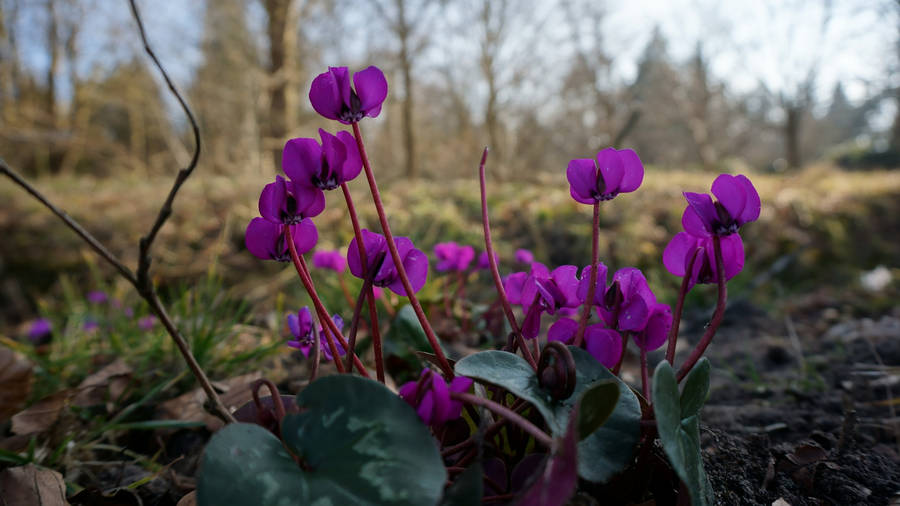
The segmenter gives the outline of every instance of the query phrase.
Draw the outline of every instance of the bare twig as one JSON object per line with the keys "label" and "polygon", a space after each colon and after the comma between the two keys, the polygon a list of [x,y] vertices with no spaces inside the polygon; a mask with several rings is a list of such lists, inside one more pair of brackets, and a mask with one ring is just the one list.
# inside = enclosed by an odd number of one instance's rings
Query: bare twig
{"label": "bare twig", "polygon": [[176,196],[182,185],[192,173],[198,162],[201,145],[198,125],[192,111],[176,88],[159,60],[149,44],[140,14],[134,0],[129,0],[133,16],[136,22],[145,51],[152,60],[164,79],[169,89],[178,102],[185,113],[191,126],[195,142],[195,148],[189,164],[178,172],[168,195],[160,209],[156,219],[148,233],[140,239],[140,252],[137,273],[137,290],[152,291],[152,283],[149,277],[149,271],[151,260],[149,253],[153,242],[162,227],[172,212],[172,205]]}

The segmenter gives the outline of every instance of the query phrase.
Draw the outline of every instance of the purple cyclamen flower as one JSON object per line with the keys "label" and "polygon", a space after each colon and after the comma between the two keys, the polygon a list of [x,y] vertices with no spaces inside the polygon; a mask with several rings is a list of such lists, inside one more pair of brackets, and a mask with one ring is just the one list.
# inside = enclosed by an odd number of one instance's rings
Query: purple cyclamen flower
{"label": "purple cyclamen flower", "polygon": [[353,74],[353,86],[351,86],[349,72],[347,67],[329,67],[328,71],[319,75],[313,80],[309,94],[309,98],[313,107],[318,113],[326,118],[338,121],[345,124],[350,124],[358,122],[366,116],[377,117],[388,92],[388,86],[384,75],[381,70],[373,65],[363,70]]}
{"label": "purple cyclamen flower", "polygon": [[146,315],[138,320],[138,327],[142,330],[149,332],[153,329],[157,321],[156,316],[152,315]]}
{"label": "purple cyclamen flower", "polygon": [[647,323],[652,305],[656,303],[656,298],[650,289],[646,279],[639,269],[629,267],[618,270],[614,275],[612,282],[604,294],[603,305],[598,308],[599,313],[609,327],[624,331],[637,331],[643,329]]}
{"label": "purple cyclamen flower", "polygon": [[[523,291],[523,303],[530,304],[525,316],[522,327],[522,335],[526,338],[536,338],[540,330],[540,318],[543,313],[554,314],[562,308],[576,308],[580,303],[577,296],[578,281],[576,275],[578,268],[570,264],[554,269],[549,276],[531,275],[535,289],[532,293],[531,287],[526,287]],[[527,301],[528,295],[533,293],[532,302]]]}
{"label": "purple cyclamen flower", "polygon": [[248,250],[258,258],[266,260],[271,259],[283,262],[291,261],[289,247],[285,239],[285,227],[291,227],[291,233],[298,255],[301,255],[314,247],[318,239],[317,230],[311,219],[307,218],[297,224],[289,225],[274,223],[263,218],[254,218],[248,225],[245,235],[245,243]]}
{"label": "purple cyclamen flower", "polygon": [[743,224],[757,220],[760,214],[761,202],[758,193],[748,178],[743,175],[734,176],[726,174],[720,174],[713,183],[711,189],[717,199],[715,203],[710,195],[688,192],[683,193],[688,205],[683,214],[682,221],[685,231],[698,237],[707,237],[714,235],[722,237],[736,233]]}
{"label": "purple cyclamen flower", "polygon": [[[374,268],[374,263],[378,255],[384,251],[385,257],[374,279],[374,285],[387,288],[399,295],[407,295],[390,253],[385,236],[363,229],[361,233],[363,238],[367,260],[367,270]],[[408,237],[395,237],[395,241],[402,263],[414,292],[418,292],[426,282],[428,270],[428,259],[424,252],[415,248],[413,243]],[[358,278],[364,279],[356,238],[350,242],[346,255],[351,273]]]}
{"label": "purple cyclamen flower", "polygon": [[[689,274],[690,278],[688,288],[693,287],[695,283],[708,284],[716,284],[718,280],[713,237],[698,237],[687,232],[681,232],[676,234],[666,247],[663,254],[663,262],[666,268],[671,274],[681,277],[686,276],[688,265],[695,251],[700,248],[692,270]],[[733,234],[719,238],[722,254],[726,280],[731,279],[741,271],[744,265],[745,258],[742,240],[739,234]]]}
{"label": "purple cyclamen flower", "polygon": [[43,318],[38,318],[31,322],[28,331],[28,339],[35,343],[42,344],[50,339],[52,331],[52,324],[50,320],[42,317]]}
{"label": "purple cyclamen flower", "polygon": [[360,173],[362,166],[361,158],[355,139],[349,132],[341,131],[335,136],[320,128],[321,145],[317,140],[310,138],[297,138],[289,140],[285,145],[282,157],[282,169],[296,184],[323,190],[331,190],[353,179]]}
{"label": "purple cyclamen flower", "polygon": [[[311,314],[308,307],[303,307],[296,314],[292,313],[287,316],[287,324],[294,338],[286,343],[288,346],[300,350],[307,359],[313,348],[315,341],[315,336],[313,332],[313,323]],[[334,359],[327,341],[323,338],[320,344],[320,349],[322,357],[325,361],[330,361]],[[343,325],[343,320],[340,316],[335,314],[331,317],[338,329],[342,331]],[[344,356],[346,352],[338,339],[334,339],[334,343],[340,356]],[[318,335],[322,336],[323,331],[322,326],[318,326]]]}
{"label": "purple cyclamen flower", "polygon": [[575,159],[570,161],[567,170],[567,179],[570,185],[570,194],[578,202],[585,204],[592,204],[612,199],[620,193],[634,192],[641,184],[644,173],[644,168],[638,156],[634,151],[629,149],[619,150],[612,148],[607,148],[598,152],[596,159]]}
{"label": "purple cyclamen flower", "polygon": [[102,291],[92,291],[87,294],[87,299],[90,303],[95,304],[102,304],[107,302],[108,298],[107,294]]}
{"label": "purple cyclamen flower", "polygon": [[438,427],[449,421],[457,418],[461,415],[462,402],[451,400],[450,392],[465,392],[472,386],[473,382],[469,377],[457,376],[448,385],[441,376],[430,369],[426,368],[422,372],[418,381],[412,381],[405,384],[399,389],[398,395],[415,409],[420,418],[427,425]]}
{"label": "purple cyclamen flower", "polygon": [[579,324],[578,322],[570,318],[561,318],[550,326],[547,336],[548,341],[559,341],[565,344],[572,344],[576,335]]}
{"label": "purple cyclamen flower", "polygon": [[339,274],[344,272],[346,270],[347,264],[346,260],[343,255],[339,250],[332,250],[328,251],[315,251],[312,258],[313,264],[316,268],[332,270]]}
{"label": "purple cyclamen flower", "polygon": [[438,260],[436,268],[439,272],[445,272],[450,271],[463,272],[467,270],[474,257],[474,247],[466,245],[460,245],[455,242],[443,242],[435,245],[434,250],[435,255]]}
{"label": "purple cyclamen flower", "polygon": [[325,209],[325,200],[324,193],[320,189],[298,184],[293,181],[288,181],[277,175],[275,182],[267,184],[261,193],[258,206],[261,216],[270,222],[291,225],[300,223],[303,219],[317,216]]}
{"label": "purple cyclamen flower", "polygon": [[534,262],[534,256],[532,252],[526,249],[517,249],[514,254],[514,257],[516,262],[529,265]]}
{"label": "purple cyclamen flower", "polygon": [[669,332],[672,326],[673,318],[671,309],[667,304],[656,303],[651,308],[647,323],[644,329],[634,335],[634,339],[637,346],[646,351],[653,351],[657,349],[665,343]]}
{"label": "purple cyclamen flower", "polygon": [[530,267],[530,272],[516,272],[510,274],[503,279],[504,288],[507,294],[510,304],[526,307],[531,306],[538,287],[534,281],[537,277],[544,278],[550,277],[550,270],[543,264],[539,262],[533,262]]}

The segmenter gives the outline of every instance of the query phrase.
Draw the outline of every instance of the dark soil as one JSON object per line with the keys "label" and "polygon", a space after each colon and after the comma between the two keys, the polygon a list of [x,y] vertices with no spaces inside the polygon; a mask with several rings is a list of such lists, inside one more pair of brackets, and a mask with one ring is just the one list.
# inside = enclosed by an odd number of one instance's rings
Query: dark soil
{"label": "dark soil", "polygon": [[[782,317],[768,315],[747,304],[733,304],[708,354],[713,366],[711,396],[702,413],[704,426],[702,436],[705,465],[719,503],[729,505],[787,504],[797,505],[871,505],[900,504],[900,421],[896,414],[896,392],[900,387],[900,307],[867,316],[859,294],[834,296],[820,294],[796,300],[779,311]],[[689,339],[697,337],[702,328],[686,329]]]}

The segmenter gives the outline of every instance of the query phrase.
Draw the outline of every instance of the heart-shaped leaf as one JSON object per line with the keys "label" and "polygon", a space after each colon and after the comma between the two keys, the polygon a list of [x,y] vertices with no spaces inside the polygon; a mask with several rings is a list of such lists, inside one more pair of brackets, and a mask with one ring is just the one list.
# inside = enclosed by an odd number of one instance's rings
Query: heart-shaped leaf
{"label": "heart-shaped leaf", "polygon": [[589,387],[581,396],[578,413],[578,434],[579,440],[583,440],[603,425],[612,414],[618,401],[620,392],[616,381],[606,380],[597,383]]}
{"label": "heart-shaped leaf", "polygon": [[412,351],[421,350],[431,350],[430,346],[424,331],[412,307],[407,304],[398,311],[383,339],[385,354],[405,357],[410,356]]}
{"label": "heart-shaped leaf", "polygon": [[[653,407],[662,446],[672,466],[679,478],[683,481],[691,496],[691,504],[695,506],[706,506],[714,503],[714,497],[702,464],[699,433],[699,411],[705,399],[709,383],[709,363],[704,357],[695,366],[685,380],[685,394],[679,395],[678,386],[674,371],[667,361],[660,362],[654,373],[652,389]],[[689,416],[683,417],[683,412]]]}
{"label": "heart-shaped leaf", "polygon": [[300,461],[299,465],[276,437],[258,425],[232,424],[215,435],[207,446],[198,483],[198,503],[202,506],[229,504],[240,506],[264,506],[284,504],[343,504],[366,505],[385,504],[401,506],[438,504],[447,475],[438,450],[430,433],[411,407],[385,387],[375,381],[355,376],[340,375],[321,378],[308,386],[295,399],[302,413],[286,415],[282,423],[282,433],[285,443]]}
{"label": "heart-shaped leaf", "polygon": [[579,476],[591,481],[604,482],[623,469],[631,460],[640,432],[640,408],[637,400],[628,386],[611,373],[591,355],[582,349],[569,346],[576,366],[576,384],[572,396],[562,401],[554,400],[539,384],[535,372],[523,358],[508,352],[492,350],[477,353],[461,359],[456,365],[456,373],[502,387],[535,406],[555,436],[563,436],[575,405],[584,391],[599,381],[614,381],[618,388],[619,395],[612,414],[601,427],[579,443]]}

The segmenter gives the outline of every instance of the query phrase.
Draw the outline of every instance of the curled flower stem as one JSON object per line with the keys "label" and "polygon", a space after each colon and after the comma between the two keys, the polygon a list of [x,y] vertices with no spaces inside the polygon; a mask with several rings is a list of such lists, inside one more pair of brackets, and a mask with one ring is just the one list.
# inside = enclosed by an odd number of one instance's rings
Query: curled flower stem
{"label": "curled flower stem", "polygon": [[[374,278],[384,261],[386,254],[382,251],[376,257],[372,265],[372,268],[366,276],[355,305],[354,310],[348,344],[347,370],[351,370],[352,357],[355,357],[355,351],[356,339],[359,326],[363,303],[370,293]],[[380,343],[380,333],[379,335],[379,346],[375,347],[377,373],[378,381],[385,383]],[[373,329],[373,337],[377,333],[377,329]]]}
{"label": "curled flower stem", "polygon": [[581,317],[575,339],[573,344],[578,347],[582,346],[586,326],[592,310],[596,289],[598,264],[599,260],[599,202],[595,202],[593,205],[592,240],[591,267],[588,292],[586,301],[584,303]]}
{"label": "curled flower stem", "polygon": [[369,160],[364,145],[358,123],[353,123],[352,127],[368,182],[379,219],[381,227],[385,235],[387,244],[396,269],[407,296],[426,335],[443,372],[447,378],[454,378],[454,372],[445,356],[433,329],[429,322],[410,282],[401,258],[388,222]]}
{"label": "curled flower stem", "polygon": [[[341,373],[345,372],[343,365],[340,360],[338,351],[332,340],[333,335],[346,350],[347,344],[336,325],[328,313],[317,293],[313,284],[303,257],[298,255],[289,227],[285,227],[285,237],[293,263],[304,286],[312,301],[324,330],[325,337],[331,351],[337,370]],[[354,356],[354,363],[362,376],[369,377],[368,373],[358,358]]]}
{"label": "curled flower stem", "polygon": [[[365,293],[370,317],[371,329],[373,340],[373,347],[376,364],[376,374],[379,381],[383,383],[385,382],[382,348],[382,344],[376,307],[372,283],[360,293]],[[368,278],[367,269],[367,257],[358,217],[355,207],[348,185],[344,181],[341,185],[342,192],[345,200],[359,251],[363,275]],[[384,259],[375,261],[376,266],[374,270],[377,273]],[[343,277],[341,279],[343,287]]]}
{"label": "curled flower stem", "polygon": [[649,377],[647,355],[647,351],[641,347],[640,352],[640,361],[641,373],[642,389],[642,393],[645,399],[649,402],[651,402]]}
{"label": "curled flower stem", "polygon": [[683,278],[676,305],[672,326],[667,337],[668,344],[666,354],[666,359],[670,364],[674,364],[678,334],[685,298],[690,289],[690,283],[695,261],[702,252],[702,248],[696,248],[689,260],[685,274]]}
{"label": "curled flower stem", "polygon": [[713,243],[715,255],[717,272],[718,299],[715,311],[701,339],[686,361],[679,370],[677,376],[677,381],[680,382],[690,371],[703,354],[713,338],[724,317],[727,297],[727,291],[723,258],[721,248],[720,238],[717,236],[713,236]]}
{"label": "curled flower stem", "polygon": [[494,283],[504,313],[515,335],[524,357],[536,372],[537,362],[525,343],[521,330],[506,294],[497,264],[494,252],[489,219],[487,205],[486,188],[485,165],[488,154],[487,146],[483,152],[479,167],[482,219],[484,234],[485,246]]}
{"label": "curled flower stem", "polygon": [[264,386],[269,390],[275,412],[276,418],[280,424],[286,413],[283,401],[279,392],[274,384],[268,379],[263,378],[258,380],[252,385],[251,390],[253,401],[257,408],[258,412],[262,412],[264,409],[259,396],[259,390]]}
{"label": "curled flower stem", "polygon": [[516,413],[511,409],[491,400],[471,394],[463,392],[450,392],[451,399],[483,407],[508,420],[519,427],[527,433],[534,437],[537,442],[549,448],[552,444],[552,438],[543,431],[522,416]]}

